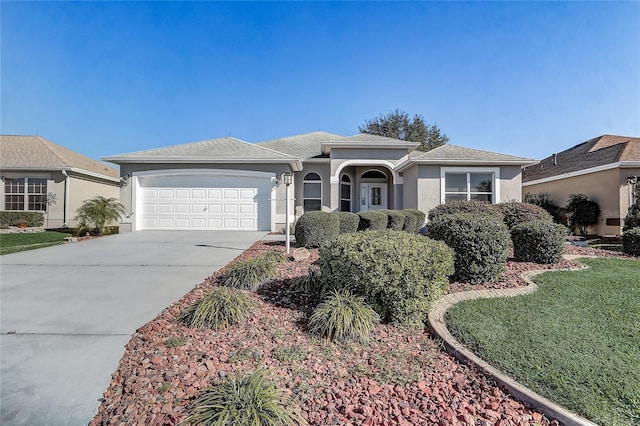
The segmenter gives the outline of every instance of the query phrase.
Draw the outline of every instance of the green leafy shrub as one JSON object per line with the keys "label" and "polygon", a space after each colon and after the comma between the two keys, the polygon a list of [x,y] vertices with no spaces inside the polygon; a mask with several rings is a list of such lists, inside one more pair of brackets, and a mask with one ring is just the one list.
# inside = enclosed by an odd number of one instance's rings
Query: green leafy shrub
{"label": "green leafy shrub", "polygon": [[259,369],[245,376],[239,373],[226,377],[221,383],[204,389],[200,396],[188,407],[185,423],[193,425],[229,425],[250,426],[254,425],[267,426],[286,426],[307,425],[307,421],[303,418],[299,408],[295,406],[292,400],[286,396],[284,392],[268,380],[267,371],[263,369]]}
{"label": "green leafy shrub", "polygon": [[287,362],[303,360],[306,358],[306,352],[303,346],[297,345],[293,345],[289,346],[279,346],[273,349],[272,353],[272,357],[282,362]]}
{"label": "green leafy shrub", "polygon": [[338,236],[340,232],[340,221],[337,215],[331,213],[318,211],[311,211],[303,214],[298,220],[295,227],[296,246],[301,247],[309,248],[314,247],[319,247]]}
{"label": "green leafy shrub", "polygon": [[320,250],[320,265],[323,295],[335,290],[352,292],[365,297],[366,302],[385,320],[398,324],[410,326],[422,326],[431,303],[443,294],[448,286],[448,276],[453,273],[453,252],[443,243],[431,240],[419,235],[387,230],[342,235]]}
{"label": "green leafy shrub", "polygon": [[624,220],[623,232],[640,226],[640,196],[638,196],[634,204],[630,207]]}
{"label": "green leafy shrub", "polygon": [[586,236],[588,227],[597,224],[597,221],[600,214],[600,208],[598,203],[590,199],[587,195],[580,193],[570,194],[566,210],[569,216],[569,223],[572,228],[577,228],[582,236]]}
{"label": "green leafy shrub", "polygon": [[389,210],[383,209],[385,210],[377,210],[387,215],[387,224],[386,228],[397,231],[402,231],[404,227],[405,220],[403,214],[396,210]]}
{"label": "green leafy shrub", "polygon": [[510,235],[507,226],[502,222],[488,216],[467,213],[445,214],[435,217],[429,224],[429,237],[443,241],[455,251],[455,280],[476,284],[494,279],[503,272],[507,258],[507,249],[510,243]]}
{"label": "green leafy shrub", "polygon": [[628,254],[635,256],[640,256],[640,226],[625,231],[622,237],[623,251]]}
{"label": "green leafy shrub", "polygon": [[340,224],[339,223],[340,234],[351,233],[358,231],[358,226],[360,221],[360,217],[357,214],[349,212],[336,212],[332,214],[334,214],[338,217]]}
{"label": "green leafy shrub", "polygon": [[318,269],[314,268],[309,268],[308,274],[295,278],[291,283],[289,289],[290,291],[306,293],[306,294],[315,295],[319,293],[321,288],[321,284],[320,273]]}
{"label": "green leafy shrub", "polygon": [[274,262],[258,257],[241,261],[227,268],[220,281],[220,285],[228,287],[254,291],[258,288],[260,284],[269,279],[273,278],[276,274],[276,268]]}
{"label": "green leafy shrub", "polygon": [[42,212],[14,211],[0,211],[0,225],[6,227],[10,225],[16,226],[17,221],[22,220],[26,221],[27,226],[32,227],[38,227],[43,226],[44,222],[44,216]]}
{"label": "green leafy shrub", "polygon": [[472,201],[452,201],[437,206],[428,212],[429,223],[441,215],[467,213],[477,215],[485,215],[490,216],[499,221],[503,221],[503,216],[499,209],[494,205],[485,202],[470,200]]}
{"label": "green leafy shrub", "polygon": [[426,214],[422,211],[418,209],[404,209],[403,212],[413,214],[416,218],[416,222],[415,233],[418,233],[423,227],[425,223],[426,218]]}
{"label": "green leafy shrub", "polygon": [[313,334],[333,340],[341,341],[350,340],[367,341],[371,331],[380,320],[378,313],[366,304],[364,297],[355,295],[348,291],[337,291],[333,290],[316,308],[310,318],[308,325],[309,331]]}
{"label": "green leafy shrub", "polygon": [[368,230],[383,230],[387,228],[388,218],[386,214],[379,211],[366,211],[358,213],[359,217],[359,224],[358,229],[359,231]]}
{"label": "green leafy shrub", "polygon": [[409,233],[415,233],[419,230],[416,229],[417,220],[417,216],[413,213],[402,210],[398,211],[403,215],[404,219],[404,222],[402,230]]}
{"label": "green leafy shrub", "polygon": [[275,263],[275,264],[284,262],[288,259],[285,253],[275,250],[270,250],[261,255],[261,258],[268,262]]}
{"label": "green leafy shrub", "polygon": [[523,223],[541,220],[551,222],[553,219],[549,213],[541,207],[533,204],[525,203],[513,201],[497,204],[496,207],[503,215],[503,220],[509,229],[511,229],[516,225]]}
{"label": "green leafy shrub", "polygon": [[255,302],[250,295],[236,290],[221,287],[217,287],[202,299],[183,311],[178,317],[178,321],[192,328],[202,328],[221,329],[226,327],[243,321],[255,306]]}
{"label": "green leafy shrub", "polygon": [[564,244],[567,233],[566,227],[545,220],[543,221],[534,221],[527,223],[521,223],[514,226],[511,230],[511,236],[514,248],[514,256],[515,260],[523,262],[533,262],[543,264],[557,263],[561,258],[564,251]]}

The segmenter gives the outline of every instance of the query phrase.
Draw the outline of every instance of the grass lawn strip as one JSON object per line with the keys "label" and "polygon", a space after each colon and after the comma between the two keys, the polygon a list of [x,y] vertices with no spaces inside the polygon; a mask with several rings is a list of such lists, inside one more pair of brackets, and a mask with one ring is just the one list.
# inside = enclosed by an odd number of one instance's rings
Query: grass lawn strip
{"label": "grass lawn strip", "polygon": [[0,255],[12,253],[60,244],[64,243],[64,238],[71,236],[70,234],[48,231],[43,232],[27,233],[0,234]]}
{"label": "grass lawn strip", "polygon": [[540,394],[600,424],[615,425],[640,424],[640,349],[640,262],[633,260],[605,259],[588,259],[583,261],[591,268],[582,271],[546,273],[535,278],[540,290],[532,294],[512,299],[485,299],[456,304],[446,315],[447,323],[453,335],[473,350],[483,359]]}

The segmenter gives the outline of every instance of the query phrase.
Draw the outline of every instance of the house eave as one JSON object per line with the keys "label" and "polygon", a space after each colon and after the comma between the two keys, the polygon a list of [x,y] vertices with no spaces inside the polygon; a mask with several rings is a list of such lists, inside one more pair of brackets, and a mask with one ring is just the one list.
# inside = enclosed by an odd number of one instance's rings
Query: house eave
{"label": "house eave", "polygon": [[294,172],[302,170],[302,160],[294,158],[274,159],[229,158],[195,157],[124,157],[113,156],[111,157],[102,157],[102,160],[118,164],[130,164],[134,163],[155,164],[221,164],[237,163],[262,164],[288,164]]}
{"label": "house eave", "polygon": [[425,165],[466,166],[522,166],[535,164],[536,160],[531,159],[515,160],[482,160],[460,159],[439,159],[410,159],[397,166],[396,170],[401,173],[413,165]]}
{"label": "house eave", "polygon": [[1,166],[0,170],[5,171],[15,171],[26,172],[30,171],[37,172],[60,172],[64,171],[67,172],[71,172],[105,180],[115,183],[119,183],[120,182],[119,178],[98,173],[79,168],[71,167],[42,167],[20,166]]}
{"label": "house eave", "polygon": [[640,167],[640,161],[623,161],[621,162],[611,163],[603,165],[580,170],[547,177],[526,182],[523,181],[522,185],[523,187],[546,183],[593,173],[619,168],[631,168]]}

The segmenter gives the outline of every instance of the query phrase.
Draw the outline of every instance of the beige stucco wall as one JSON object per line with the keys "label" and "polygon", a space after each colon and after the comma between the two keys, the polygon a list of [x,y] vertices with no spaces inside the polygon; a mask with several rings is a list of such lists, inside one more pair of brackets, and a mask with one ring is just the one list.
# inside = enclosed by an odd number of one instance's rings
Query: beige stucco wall
{"label": "beige stucco wall", "polygon": [[109,198],[119,199],[119,185],[114,183],[109,185],[85,178],[82,175],[72,174],[70,172],[69,195],[70,193],[69,202],[69,226],[74,228],[77,224],[75,217],[77,214],[77,209],[81,206],[83,202],[92,198],[98,195]]}
{"label": "beige stucco wall", "polygon": [[[599,235],[618,235],[622,233],[623,220],[627,213],[630,202],[627,178],[633,175],[640,176],[640,168],[611,169],[557,180],[533,185],[523,185],[522,194],[530,193],[535,194],[549,192],[553,201],[560,206],[566,206],[570,194],[577,193],[584,193],[599,204],[601,212],[597,225],[593,231]],[[620,219],[620,226],[614,225],[607,225],[607,219],[613,220]]]}

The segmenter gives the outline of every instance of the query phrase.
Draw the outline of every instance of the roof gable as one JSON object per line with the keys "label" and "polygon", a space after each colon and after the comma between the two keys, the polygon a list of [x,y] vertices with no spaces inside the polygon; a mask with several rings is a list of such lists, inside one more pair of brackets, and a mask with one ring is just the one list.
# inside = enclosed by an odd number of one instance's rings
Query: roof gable
{"label": "roof gable", "polygon": [[487,151],[470,148],[450,144],[446,144],[428,151],[414,151],[408,156],[412,160],[418,162],[458,161],[494,162],[501,162],[519,164],[527,164],[532,162],[532,159]]}
{"label": "roof gable", "polygon": [[548,157],[536,164],[525,168],[523,176],[523,182],[529,182],[592,168],[625,161],[640,161],[640,138],[612,135],[604,135],[587,141]]}
{"label": "roof gable", "polygon": [[118,170],[48,140],[39,136],[27,135],[0,135],[1,168],[8,168],[51,170],[65,170],[76,169],[115,178],[119,176]]}

